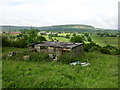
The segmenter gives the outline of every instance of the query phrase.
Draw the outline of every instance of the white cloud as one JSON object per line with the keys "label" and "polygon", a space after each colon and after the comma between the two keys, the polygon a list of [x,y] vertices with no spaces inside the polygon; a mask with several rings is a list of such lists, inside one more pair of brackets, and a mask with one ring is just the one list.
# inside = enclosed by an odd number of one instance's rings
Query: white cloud
{"label": "white cloud", "polygon": [[117,23],[118,13],[117,15],[118,1],[120,0],[1,0],[0,3],[0,8],[2,8],[2,13],[1,11],[2,17],[2,22],[0,22],[1,25],[24,25],[43,26],[52,25],[65,24],[87,24],[92,25],[96,27],[102,28],[106,28],[117,29]]}

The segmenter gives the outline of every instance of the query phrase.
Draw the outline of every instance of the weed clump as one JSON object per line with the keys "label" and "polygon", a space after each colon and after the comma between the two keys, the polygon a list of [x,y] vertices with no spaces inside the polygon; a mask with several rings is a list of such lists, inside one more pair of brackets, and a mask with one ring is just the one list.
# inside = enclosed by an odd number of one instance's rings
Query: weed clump
{"label": "weed clump", "polygon": [[[27,61],[35,61],[33,62],[42,61],[50,61],[50,59],[48,53],[44,52],[32,52],[24,51],[26,52],[18,53],[14,54],[13,56],[9,57],[7,55],[2,57],[7,60],[7,59],[10,60],[14,60]],[[26,56],[27,56],[27,58],[23,58]]]}

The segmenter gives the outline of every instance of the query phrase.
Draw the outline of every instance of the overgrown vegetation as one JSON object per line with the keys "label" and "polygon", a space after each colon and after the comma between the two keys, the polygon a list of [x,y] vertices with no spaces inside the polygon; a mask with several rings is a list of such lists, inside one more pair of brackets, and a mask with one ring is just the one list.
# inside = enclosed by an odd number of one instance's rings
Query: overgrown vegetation
{"label": "overgrown vegetation", "polygon": [[[68,64],[58,63],[53,61],[51,62],[41,61],[42,57],[41,59],[39,56],[40,60],[36,62],[34,61],[29,61],[20,59],[20,60],[13,58],[9,59],[11,60],[6,59],[8,60],[3,59],[2,78],[3,79],[2,84],[3,88],[117,88],[118,86],[118,60],[116,56],[112,56],[98,53],[86,53],[84,59],[89,59],[90,66],[85,67],[79,66],[81,65],[72,66]],[[17,51],[17,48],[10,48],[8,49],[4,47],[3,54],[6,53],[7,53],[13,49],[15,50],[16,49]],[[84,62],[83,59],[81,59],[81,62]],[[42,56],[45,58],[46,56],[47,55]]]}
{"label": "overgrown vegetation", "polygon": [[[38,52],[40,53],[36,52],[22,51],[24,52],[20,52],[19,54],[19,52],[10,57],[7,56],[8,54],[3,55],[3,59],[6,60],[13,60],[24,61],[27,60],[25,61],[35,62],[46,61],[50,61],[51,60],[48,55],[48,53],[44,52]],[[24,56],[30,56],[26,59],[24,59]]]}
{"label": "overgrown vegetation", "polygon": [[97,44],[93,42],[91,42],[89,43],[84,45],[84,50],[87,52],[99,52],[105,54],[119,55],[120,55],[120,49],[117,48],[110,45],[107,45],[102,47]]}

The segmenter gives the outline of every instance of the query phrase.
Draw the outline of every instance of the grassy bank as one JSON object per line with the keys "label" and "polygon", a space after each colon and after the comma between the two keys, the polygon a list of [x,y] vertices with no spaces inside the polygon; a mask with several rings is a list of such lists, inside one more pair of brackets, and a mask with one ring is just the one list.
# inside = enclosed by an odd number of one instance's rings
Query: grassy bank
{"label": "grassy bank", "polygon": [[[83,67],[79,65],[74,66],[68,65],[70,64],[65,64],[53,62],[41,62],[43,61],[37,62],[32,62],[16,60],[3,60],[3,83],[3,88],[117,88],[118,86],[118,60],[117,56],[106,55],[97,53],[86,53],[85,58],[85,59],[89,59],[90,65],[90,66]],[[10,48],[9,49],[10,51]]]}

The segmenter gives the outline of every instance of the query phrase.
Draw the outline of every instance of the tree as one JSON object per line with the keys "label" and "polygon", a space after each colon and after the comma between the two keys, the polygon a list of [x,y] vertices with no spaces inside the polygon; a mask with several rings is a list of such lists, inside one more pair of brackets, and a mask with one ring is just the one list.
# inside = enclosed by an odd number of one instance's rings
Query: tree
{"label": "tree", "polygon": [[8,43],[10,43],[10,46],[15,47],[22,48],[26,48],[28,43],[28,41],[27,43],[28,38],[25,34],[23,37],[19,38],[20,37],[16,38],[18,40],[12,40]]}
{"label": "tree", "polygon": [[36,41],[37,33],[35,29],[31,28],[28,32],[28,43],[35,43]]}
{"label": "tree", "polygon": [[75,32],[72,36],[76,36]]}
{"label": "tree", "polygon": [[110,54],[110,50],[106,48],[102,48],[101,47],[100,52],[106,54]]}
{"label": "tree", "polygon": [[79,36],[75,36],[71,38],[70,41],[70,42],[79,43],[83,43],[83,38]]}
{"label": "tree", "polygon": [[86,41],[86,39],[84,35],[82,35],[83,40]]}
{"label": "tree", "polygon": [[88,37],[88,41],[91,42],[92,41],[91,37]]}
{"label": "tree", "polygon": [[65,37],[66,38],[70,38],[70,35],[67,34]]}
{"label": "tree", "polygon": [[22,37],[23,37],[23,34],[20,34],[15,37],[19,37],[17,38]]}
{"label": "tree", "polygon": [[51,34],[48,35],[49,39],[50,38],[54,36]]}
{"label": "tree", "polygon": [[84,33],[84,36],[88,37],[90,35],[88,33]]}
{"label": "tree", "polygon": [[9,41],[7,37],[6,36],[2,36],[2,46],[9,46]]}
{"label": "tree", "polygon": [[25,34],[29,31],[26,29],[23,29],[19,30],[22,34]]}
{"label": "tree", "polygon": [[[86,52],[96,50],[100,49],[100,46],[95,43],[92,41],[89,43],[84,45],[84,49]],[[93,50],[90,50],[91,49]]]}
{"label": "tree", "polygon": [[21,38],[18,38],[16,42],[15,40],[16,46],[15,47],[23,48],[27,47],[27,43],[28,44],[25,37]]}
{"label": "tree", "polygon": [[58,37],[58,34],[53,34],[53,37]]}
{"label": "tree", "polygon": [[45,37],[41,36],[37,36],[36,41],[37,42],[47,41]]}

